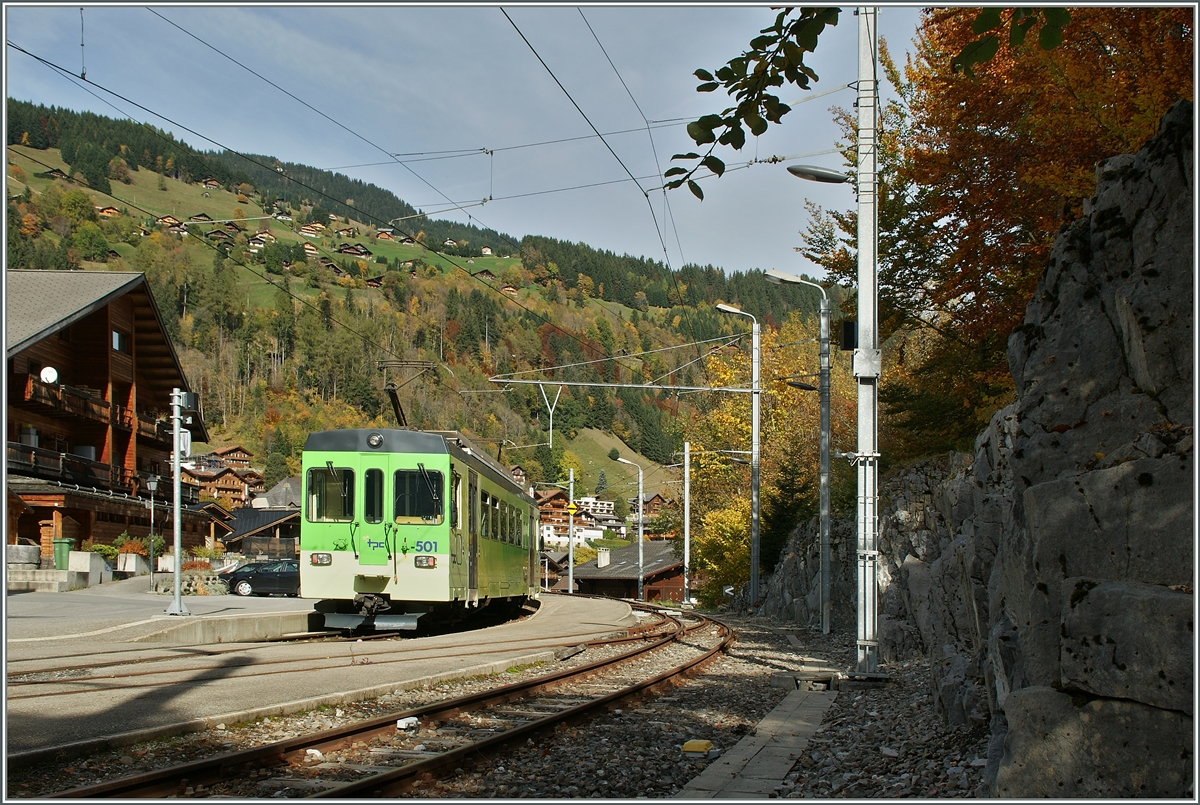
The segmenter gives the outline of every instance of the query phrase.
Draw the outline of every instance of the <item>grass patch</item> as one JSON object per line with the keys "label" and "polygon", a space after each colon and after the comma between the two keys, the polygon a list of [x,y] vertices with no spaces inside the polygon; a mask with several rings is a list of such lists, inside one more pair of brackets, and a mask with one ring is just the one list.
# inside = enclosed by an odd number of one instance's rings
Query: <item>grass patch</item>
{"label": "grass patch", "polygon": [[602,469],[605,473],[609,488],[621,486],[619,494],[627,498],[637,497],[637,468],[614,461],[607,456],[613,448],[617,449],[621,457],[635,462],[643,467],[643,482],[645,494],[652,496],[656,492],[671,500],[675,494],[665,481],[671,478],[662,466],[635,452],[615,435],[591,428],[583,428],[578,431],[576,437],[567,441],[567,449],[579,457],[583,471],[576,479],[576,497],[592,495]]}

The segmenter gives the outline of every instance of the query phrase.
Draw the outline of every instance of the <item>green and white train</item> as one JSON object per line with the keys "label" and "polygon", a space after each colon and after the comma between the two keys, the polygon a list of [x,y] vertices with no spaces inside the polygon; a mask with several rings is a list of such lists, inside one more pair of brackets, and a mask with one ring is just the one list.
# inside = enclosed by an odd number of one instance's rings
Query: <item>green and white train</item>
{"label": "green and white train", "polygon": [[325,625],[330,628],[417,629],[419,618],[455,620],[478,608],[498,604],[518,604],[538,594],[537,556],[538,510],[534,500],[497,462],[458,433],[386,429],[350,429],[310,433],[301,460],[303,512],[300,542],[300,597],[319,600],[316,609],[325,613]]}

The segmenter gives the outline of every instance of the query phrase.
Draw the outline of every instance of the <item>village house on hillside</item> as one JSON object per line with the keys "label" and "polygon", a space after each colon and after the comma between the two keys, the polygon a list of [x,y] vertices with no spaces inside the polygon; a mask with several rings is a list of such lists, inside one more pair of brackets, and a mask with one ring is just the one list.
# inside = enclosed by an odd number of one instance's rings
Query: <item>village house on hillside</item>
{"label": "village house on hillside", "polygon": [[[173,491],[170,476],[173,429],[169,420],[171,389],[190,390],[145,278],[140,272],[13,270],[6,271],[7,488],[26,508],[9,526],[8,542],[40,545],[43,562],[53,562],[53,539],[69,539],[76,550],[85,539],[108,544],[123,533],[142,538],[150,532],[148,479],[156,477],[156,533],[164,532]],[[184,548],[206,543],[209,515],[184,509],[181,517]],[[182,426],[198,441],[209,438],[200,414]],[[198,503],[198,488],[184,483],[180,492],[182,504]]]}

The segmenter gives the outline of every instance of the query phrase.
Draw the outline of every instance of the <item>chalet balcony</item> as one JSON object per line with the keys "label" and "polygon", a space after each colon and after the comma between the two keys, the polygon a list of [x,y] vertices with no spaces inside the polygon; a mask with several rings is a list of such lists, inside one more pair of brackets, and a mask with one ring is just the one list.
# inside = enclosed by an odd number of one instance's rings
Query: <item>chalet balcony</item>
{"label": "chalet balcony", "polygon": [[[46,384],[33,375],[13,374],[10,386],[10,401],[16,404],[31,404],[53,408],[49,415],[58,417],[79,416],[98,422],[107,423],[127,431],[135,431],[139,437],[153,440],[162,445],[171,446],[173,437],[169,424],[157,421],[144,414],[139,414],[123,406],[112,404],[102,398],[98,390],[82,387],[74,387],[63,384]],[[41,413],[47,413],[43,407]]]}
{"label": "chalet balcony", "polygon": [[[136,491],[137,496],[149,500],[150,495],[145,483],[147,476],[118,465],[111,465],[82,457],[18,443],[7,442],[7,471],[76,485],[102,492],[117,492],[132,495]],[[180,501],[185,505],[199,503],[199,489],[192,484],[181,484]],[[161,479],[155,497],[157,501],[169,503],[172,499],[172,485],[169,479]]]}
{"label": "chalet balcony", "polygon": [[51,416],[79,416],[105,423],[110,421],[111,413],[109,403],[101,398],[94,390],[77,388],[61,384],[46,384],[33,375],[12,374],[10,386],[10,402],[17,404],[38,404],[52,408]]}

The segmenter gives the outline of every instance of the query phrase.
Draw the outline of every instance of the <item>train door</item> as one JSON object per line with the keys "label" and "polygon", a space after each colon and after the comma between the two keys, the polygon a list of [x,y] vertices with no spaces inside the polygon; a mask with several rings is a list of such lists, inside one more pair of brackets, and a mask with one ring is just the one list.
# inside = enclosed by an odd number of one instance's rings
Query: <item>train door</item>
{"label": "train door", "polygon": [[527,517],[523,537],[528,548],[529,565],[527,579],[530,592],[534,594],[540,587],[539,580],[539,554],[537,546],[537,533],[538,513],[536,509],[526,508]]}
{"label": "train door", "polygon": [[468,470],[468,600],[478,600],[478,574],[479,508],[478,475],[474,470]]}
{"label": "train door", "polygon": [[369,467],[365,469],[363,480],[363,526],[355,541],[360,565],[373,567],[386,566],[389,562],[391,551],[388,544],[388,522],[384,512],[386,468],[386,461],[385,468]]}

